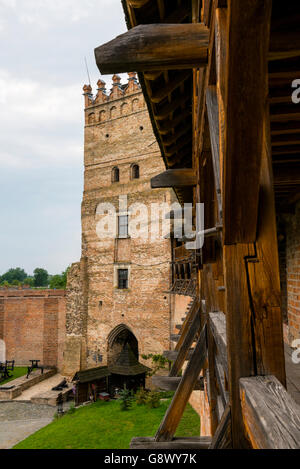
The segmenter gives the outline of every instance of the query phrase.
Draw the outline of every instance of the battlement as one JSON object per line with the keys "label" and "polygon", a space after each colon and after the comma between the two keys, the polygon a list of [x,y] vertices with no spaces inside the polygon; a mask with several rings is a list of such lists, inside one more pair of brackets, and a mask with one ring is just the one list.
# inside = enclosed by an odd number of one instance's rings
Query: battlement
{"label": "battlement", "polygon": [[125,85],[121,83],[121,78],[119,75],[115,75],[112,77],[113,85],[109,93],[106,89],[106,83],[101,79],[98,80],[97,85],[98,86],[97,93],[94,97],[93,92],[91,85],[84,85],[83,89],[85,98],[85,108],[101,104],[108,102],[111,102],[138,92],[141,92],[141,88],[138,82],[137,78],[137,74],[134,72],[129,72],[128,75],[128,81]]}

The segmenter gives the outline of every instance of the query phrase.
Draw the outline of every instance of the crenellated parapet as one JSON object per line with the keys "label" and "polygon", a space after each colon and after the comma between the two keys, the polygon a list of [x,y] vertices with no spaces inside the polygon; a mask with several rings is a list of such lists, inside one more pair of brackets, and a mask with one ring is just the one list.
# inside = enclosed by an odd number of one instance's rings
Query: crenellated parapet
{"label": "crenellated parapet", "polygon": [[142,91],[137,79],[137,74],[134,72],[129,72],[128,75],[128,81],[125,85],[121,83],[121,77],[118,75],[113,75],[112,80],[113,84],[109,93],[107,90],[105,81],[99,79],[97,83],[97,93],[94,97],[93,92],[91,85],[84,85],[83,89],[85,98],[85,106],[86,108],[94,105],[116,100],[124,97]]}
{"label": "crenellated parapet", "polygon": [[85,85],[83,89],[85,100],[86,125],[97,125],[106,121],[119,118],[126,115],[145,109],[145,104],[140,85],[137,79],[137,74],[131,71],[128,75],[128,81],[125,85],[121,83],[121,77],[118,75],[113,75],[112,80],[113,84],[111,90],[107,91],[105,82],[101,79],[98,80],[97,85],[97,93],[94,97],[91,85]]}

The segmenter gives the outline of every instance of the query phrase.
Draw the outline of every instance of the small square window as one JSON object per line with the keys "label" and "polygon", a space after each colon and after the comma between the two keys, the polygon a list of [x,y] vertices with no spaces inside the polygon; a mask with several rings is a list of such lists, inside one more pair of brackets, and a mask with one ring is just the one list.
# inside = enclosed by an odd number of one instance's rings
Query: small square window
{"label": "small square window", "polygon": [[127,238],[128,236],[128,215],[120,215],[118,218],[118,237],[121,238]]}
{"label": "small square window", "polygon": [[118,269],[118,289],[128,289],[128,269]]}

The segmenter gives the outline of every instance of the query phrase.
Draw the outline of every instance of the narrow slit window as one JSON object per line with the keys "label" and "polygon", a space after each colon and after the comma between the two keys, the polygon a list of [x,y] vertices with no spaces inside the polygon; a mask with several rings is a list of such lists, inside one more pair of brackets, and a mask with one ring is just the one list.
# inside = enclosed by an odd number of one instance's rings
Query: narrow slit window
{"label": "narrow slit window", "polygon": [[118,288],[121,289],[128,289],[128,269],[119,269],[118,272]]}
{"label": "narrow slit window", "polygon": [[119,215],[118,220],[118,237],[121,238],[127,238],[128,236],[128,215]]}
{"label": "narrow slit window", "polygon": [[115,167],[114,169],[113,167],[112,174],[112,182],[114,183],[119,182],[120,178],[119,168]]}

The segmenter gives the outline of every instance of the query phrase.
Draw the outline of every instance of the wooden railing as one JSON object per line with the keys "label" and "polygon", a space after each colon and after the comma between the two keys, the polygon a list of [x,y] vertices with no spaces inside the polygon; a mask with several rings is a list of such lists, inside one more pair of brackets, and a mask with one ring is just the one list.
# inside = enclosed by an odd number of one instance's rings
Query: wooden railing
{"label": "wooden railing", "polygon": [[[243,420],[247,436],[253,449],[293,449],[300,448],[300,408],[277,379],[273,376],[254,376],[240,379],[240,394]],[[214,433],[211,449],[230,447],[230,429],[231,421],[230,417],[229,394],[227,390],[228,368],[226,328],[226,319],[225,314],[221,313],[209,313],[208,318],[208,352],[210,389],[209,398],[212,426]],[[219,408],[222,407],[222,416]]]}

